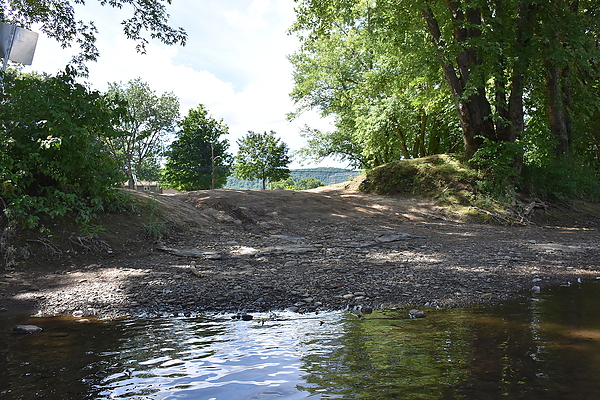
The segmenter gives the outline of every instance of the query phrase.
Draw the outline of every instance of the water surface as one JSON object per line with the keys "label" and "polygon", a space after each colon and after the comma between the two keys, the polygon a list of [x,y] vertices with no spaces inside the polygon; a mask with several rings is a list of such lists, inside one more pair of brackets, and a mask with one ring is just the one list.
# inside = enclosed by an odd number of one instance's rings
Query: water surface
{"label": "water surface", "polygon": [[[506,399],[600,399],[600,283],[592,283],[547,289],[535,299],[507,302],[500,306],[445,310],[428,310],[425,319],[408,319],[408,310],[378,312],[360,317],[346,312],[256,314],[252,321],[233,320],[230,316],[162,317],[116,321],[75,322],[73,318],[46,318],[6,317],[0,320],[0,398],[5,399],[236,399]],[[11,334],[10,330],[15,323],[31,323],[45,328],[41,334],[21,336]]]}

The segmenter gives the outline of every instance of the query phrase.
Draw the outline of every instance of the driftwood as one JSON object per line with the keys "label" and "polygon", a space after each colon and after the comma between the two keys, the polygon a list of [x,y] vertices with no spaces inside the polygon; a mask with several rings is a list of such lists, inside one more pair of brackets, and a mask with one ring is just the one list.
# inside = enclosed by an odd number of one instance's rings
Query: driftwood
{"label": "driftwood", "polygon": [[223,258],[223,255],[221,253],[214,251],[209,251],[193,249],[181,249],[171,248],[162,246],[157,248],[157,249],[177,256],[198,258],[218,260]]}
{"label": "driftwood", "polygon": [[471,206],[479,212],[486,214],[499,223],[507,225],[527,225],[531,224],[531,216],[535,208],[541,208],[545,209],[549,206],[537,198],[529,203],[523,203],[519,202],[510,208],[510,212],[503,214],[493,211],[489,211],[475,206]]}

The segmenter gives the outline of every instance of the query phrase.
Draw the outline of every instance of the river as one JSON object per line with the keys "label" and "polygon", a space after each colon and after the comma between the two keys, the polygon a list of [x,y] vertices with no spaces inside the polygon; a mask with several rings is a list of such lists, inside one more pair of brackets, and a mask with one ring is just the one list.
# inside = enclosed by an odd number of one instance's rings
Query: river
{"label": "river", "polygon": [[[251,321],[232,319],[230,315],[191,316],[168,316],[115,320],[80,319],[71,317],[0,316],[0,398],[5,399],[236,399],[545,399],[600,399],[600,280],[568,286],[548,288],[530,298],[505,302],[500,305],[453,309],[425,309],[427,318],[409,319],[407,310],[378,311],[364,315],[341,311],[300,314],[285,311],[268,314],[255,314]],[[15,335],[10,330],[16,324],[34,324],[43,328],[43,332],[35,335]]]}

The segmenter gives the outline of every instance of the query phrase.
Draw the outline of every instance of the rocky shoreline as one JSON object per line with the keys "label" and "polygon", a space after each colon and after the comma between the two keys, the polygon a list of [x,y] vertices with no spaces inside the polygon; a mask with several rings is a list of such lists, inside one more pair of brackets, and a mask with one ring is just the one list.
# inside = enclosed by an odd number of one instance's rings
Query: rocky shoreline
{"label": "rocky shoreline", "polygon": [[[207,225],[196,229],[179,227],[150,248],[135,252],[110,250],[95,255],[92,262],[65,262],[65,266],[34,270],[16,269],[0,272],[0,308],[7,313],[28,312],[45,315],[68,314],[79,316],[94,315],[104,317],[214,313],[262,312],[287,309],[297,312],[307,312],[362,307],[370,309],[405,307],[452,307],[498,302],[517,296],[534,296],[542,288],[554,285],[568,285],[600,277],[600,238],[595,227],[576,227],[502,226],[457,222],[443,217],[433,209],[408,209],[407,204],[397,200],[355,195],[346,198],[329,193],[281,194],[279,208],[239,192],[211,191],[210,198],[182,198],[202,214]],[[307,199],[314,205],[303,213],[297,211],[307,207]]]}

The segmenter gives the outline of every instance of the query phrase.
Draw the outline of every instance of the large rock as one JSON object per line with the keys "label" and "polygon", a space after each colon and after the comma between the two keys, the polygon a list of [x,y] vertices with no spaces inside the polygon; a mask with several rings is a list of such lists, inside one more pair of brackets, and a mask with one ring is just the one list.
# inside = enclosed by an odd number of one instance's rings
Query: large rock
{"label": "large rock", "polygon": [[411,318],[425,318],[426,316],[425,312],[421,310],[413,309],[411,311],[410,309],[409,316]]}
{"label": "large rock", "polygon": [[33,325],[17,325],[13,327],[12,332],[18,334],[36,334],[41,332],[43,328]]}

